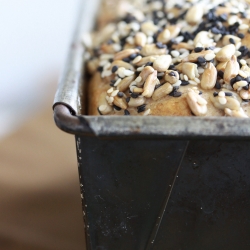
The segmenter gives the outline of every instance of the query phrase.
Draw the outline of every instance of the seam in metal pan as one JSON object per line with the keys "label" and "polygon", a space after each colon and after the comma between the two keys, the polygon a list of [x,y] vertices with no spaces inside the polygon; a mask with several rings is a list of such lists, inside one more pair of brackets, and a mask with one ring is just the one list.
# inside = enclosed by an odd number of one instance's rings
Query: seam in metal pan
{"label": "seam in metal pan", "polygon": [[72,42],[64,70],[58,86],[53,105],[55,122],[59,128],[66,132],[74,134],[91,135],[103,137],[116,136],[135,136],[183,139],[186,138],[203,138],[246,139],[250,139],[250,119],[245,119],[226,117],[168,117],[148,116],[150,117],[136,116],[125,117],[121,116],[93,116],[81,115],[85,110],[84,99],[84,49],[81,40],[83,34],[93,29],[98,8],[99,0],[85,1],[81,1],[80,12]]}

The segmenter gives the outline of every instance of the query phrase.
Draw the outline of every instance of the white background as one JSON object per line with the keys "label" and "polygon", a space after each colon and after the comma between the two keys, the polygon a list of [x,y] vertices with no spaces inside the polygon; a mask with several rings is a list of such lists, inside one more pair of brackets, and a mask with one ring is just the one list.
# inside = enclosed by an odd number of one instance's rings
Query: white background
{"label": "white background", "polygon": [[46,104],[52,106],[54,93],[59,76],[59,74],[63,67],[77,17],[80,0],[0,0],[0,139],[7,135],[23,123],[29,117],[40,110]]}

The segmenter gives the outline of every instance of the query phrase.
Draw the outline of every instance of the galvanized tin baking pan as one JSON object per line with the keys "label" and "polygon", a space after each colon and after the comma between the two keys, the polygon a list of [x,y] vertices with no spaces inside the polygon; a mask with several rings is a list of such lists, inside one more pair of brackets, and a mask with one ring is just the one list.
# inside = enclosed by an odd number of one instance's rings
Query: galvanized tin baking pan
{"label": "galvanized tin baking pan", "polygon": [[[204,250],[219,249],[250,249],[250,197],[250,119],[239,119],[224,117],[201,118],[197,117],[142,117],[88,116],[85,112],[85,104],[84,51],[81,41],[82,34],[90,28],[95,19],[95,8],[91,8],[90,2],[97,5],[99,1],[84,1],[62,79],[60,81],[53,105],[55,121],[58,127],[64,131],[75,135],[84,220],[87,243],[87,249],[106,249],[110,250],[125,249],[155,249],[159,250],[172,249]],[[87,24],[86,20],[94,20]]]}

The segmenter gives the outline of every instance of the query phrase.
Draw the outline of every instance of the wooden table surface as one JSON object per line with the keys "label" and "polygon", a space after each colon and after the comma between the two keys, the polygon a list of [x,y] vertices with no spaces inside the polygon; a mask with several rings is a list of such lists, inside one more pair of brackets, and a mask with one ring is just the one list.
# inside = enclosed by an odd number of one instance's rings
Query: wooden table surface
{"label": "wooden table surface", "polygon": [[41,114],[36,115],[17,131],[0,142],[0,250],[76,250],[85,249],[84,244],[84,234],[78,178],[74,136],[66,134],[58,129],[53,121],[53,113],[51,107],[47,107]]}

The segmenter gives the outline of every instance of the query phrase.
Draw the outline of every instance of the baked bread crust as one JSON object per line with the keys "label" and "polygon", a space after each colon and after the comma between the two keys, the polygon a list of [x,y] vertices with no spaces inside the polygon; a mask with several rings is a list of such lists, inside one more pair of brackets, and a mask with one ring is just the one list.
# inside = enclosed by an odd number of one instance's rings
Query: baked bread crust
{"label": "baked bread crust", "polygon": [[[92,50],[92,58],[88,64],[89,71],[92,75],[88,88],[88,115],[146,115],[169,116],[221,116],[248,117],[250,113],[247,102],[250,98],[249,84],[250,80],[250,68],[247,61],[248,57],[248,45],[250,48],[250,35],[246,31],[250,17],[240,17],[244,14],[235,15],[230,13],[237,8],[229,2],[223,5],[218,2],[212,12],[199,2],[199,10],[203,10],[201,15],[197,14],[196,5],[192,5],[187,9],[183,20],[165,24],[160,30],[152,21],[148,21],[148,17],[155,11],[143,13],[134,8],[133,10],[127,1],[118,1],[125,9],[118,6],[116,11],[110,12],[107,7],[113,2],[109,0],[105,7],[108,14],[102,13],[99,17],[98,25],[103,28],[93,39],[95,50],[94,55]],[[218,33],[219,28],[211,27],[208,32],[205,28],[193,33],[188,31],[190,35],[190,39],[186,41],[183,35],[187,25],[190,30],[198,27],[203,21],[210,25],[209,14],[214,15],[227,33],[223,34]],[[118,8],[122,12],[129,12],[118,24],[105,26],[119,13]],[[171,8],[163,7],[173,16],[178,16],[182,12],[181,7],[177,5]],[[231,27],[237,22],[232,20],[236,15],[241,26],[230,33]],[[125,89],[117,81],[133,77]],[[243,6],[250,8],[244,1],[240,1],[239,8]],[[129,27],[135,30],[122,34]],[[154,33],[156,41],[149,41]],[[168,33],[172,39],[165,39]],[[231,17],[224,21],[225,15]],[[120,38],[115,38],[120,31]],[[142,73],[148,68],[149,73]],[[121,37],[127,41],[121,42]],[[172,79],[174,74],[177,79]],[[157,0],[152,2],[161,3]],[[174,39],[175,43],[170,42]],[[146,41],[142,41],[146,37]]]}

